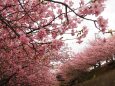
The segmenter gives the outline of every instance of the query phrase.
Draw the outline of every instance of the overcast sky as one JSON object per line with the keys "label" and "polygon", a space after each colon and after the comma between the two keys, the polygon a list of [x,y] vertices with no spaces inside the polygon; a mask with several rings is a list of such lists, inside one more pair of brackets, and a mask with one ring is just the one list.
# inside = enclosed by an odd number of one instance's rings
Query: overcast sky
{"label": "overcast sky", "polygon": [[[108,27],[110,29],[115,29],[115,0],[107,0],[106,2],[106,6],[105,11],[100,15],[104,16],[105,19],[108,19],[109,22]],[[87,43],[88,45],[88,41],[94,39],[94,36],[96,35],[94,35],[97,31],[92,23],[87,23],[87,26],[88,24],[90,28],[89,33],[85,41],[83,42],[85,43],[80,44],[76,44],[74,40],[72,41],[67,41],[69,45],[70,46],[71,46],[74,51],[77,52],[82,51],[83,48],[86,47]],[[102,35],[101,33],[100,35]]]}

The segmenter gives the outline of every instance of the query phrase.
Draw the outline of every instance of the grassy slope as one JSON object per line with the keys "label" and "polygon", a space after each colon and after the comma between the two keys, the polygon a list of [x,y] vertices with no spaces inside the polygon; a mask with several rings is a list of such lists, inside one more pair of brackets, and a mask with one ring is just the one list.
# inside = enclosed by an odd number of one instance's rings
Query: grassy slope
{"label": "grassy slope", "polygon": [[93,70],[92,73],[93,71],[93,77],[91,79],[84,82],[78,85],[77,84],[73,86],[115,86],[115,65],[111,67],[109,66],[102,67],[101,69],[97,69],[95,72],[95,75]]}
{"label": "grassy slope", "polygon": [[90,80],[83,82],[82,84],[76,85],[74,86],[115,86],[115,70],[110,70],[112,71],[109,71],[105,73],[104,74]]}

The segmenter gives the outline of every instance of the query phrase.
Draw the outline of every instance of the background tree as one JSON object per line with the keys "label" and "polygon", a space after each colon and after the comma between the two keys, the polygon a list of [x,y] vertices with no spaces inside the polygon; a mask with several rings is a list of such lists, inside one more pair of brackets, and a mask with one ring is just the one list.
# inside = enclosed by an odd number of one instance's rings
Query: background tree
{"label": "background tree", "polygon": [[[74,8],[73,7],[74,3],[71,1],[67,0],[63,1],[45,0],[0,0],[0,53],[0,83],[1,85],[5,85],[7,84],[13,86],[19,85],[20,86],[28,86],[26,85],[36,86],[40,85],[41,86],[52,86],[52,82],[50,78],[51,78],[55,77],[49,72],[50,68],[49,66],[50,62],[46,54],[51,52],[49,51],[58,51],[64,44],[64,34],[69,31],[71,35],[75,37],[78,43],[82,43],[82,38],[85,38],[88,32],[88,28],[84,25],[80,30],[77,29],[79,25],[81,25],[84,20],[90,21],[94,23],[95,27],[104,33],[106,29],[107,25],[107,20],[100,16],[99,15],[104,9],[104,1],[106,0],[92,0],[88,2],[84,2],[83,0],[80,0],[79,3],[78,7]],[[88,15],[94,15],[96,19],[92,19],[88,18]],[[51,75],[52,77],[49,76]]]}
{"label": "background tree", "polygon": [[78,83],[81,79],[81,82],[84,78],[84,74],[86,76],[88,76],[87,73],[92,70],[92,67],[97,68],[98,66],[98,68],[102,66],[103,66],[104,63],[105,65],[105,61],[106,61],[108,65],[108,61],[110,62],[114,62],[115,58],[114,56],[115,54],[115,49],[114,44],[115,46],[115,39],[114,41],[115,36],[109,38],[102,40],[104,39],[98,39],[91,42],[90,41],[90,46],[86,48],[83,52],[77,54],[76,57],[70,60],[60,67],[59,75],[60,73],[61,75],[64,79],[65,80],[64,82],[68,84],[70,83],[74,83],[70,81],[78,81]]}

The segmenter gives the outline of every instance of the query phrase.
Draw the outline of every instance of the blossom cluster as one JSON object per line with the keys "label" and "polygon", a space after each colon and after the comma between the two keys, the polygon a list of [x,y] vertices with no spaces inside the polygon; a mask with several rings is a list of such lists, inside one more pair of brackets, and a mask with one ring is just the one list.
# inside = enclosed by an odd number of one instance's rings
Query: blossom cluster
{"label": "blossom cluster", "polygon": [[115,59],[113,56],[115,55],[115,46],[114,48],[115,44],[115,36],[112,37],[107,39],[106,40],[106,41],[102,39],[96,40],[90,43],[90,46],[84,50],[84,52],[79,53],[71,60],[70,60],[61,66],[60,69],[59,74],[60,72],[65,81],[71,81],[71,79],[76,78],[79,76],[78,73],[81,72],[81,73],[87,71],[89,71],[90,68],[93,67],[98,64],[98,65],[102,63],[101,62],[110,60],[114,58]]}

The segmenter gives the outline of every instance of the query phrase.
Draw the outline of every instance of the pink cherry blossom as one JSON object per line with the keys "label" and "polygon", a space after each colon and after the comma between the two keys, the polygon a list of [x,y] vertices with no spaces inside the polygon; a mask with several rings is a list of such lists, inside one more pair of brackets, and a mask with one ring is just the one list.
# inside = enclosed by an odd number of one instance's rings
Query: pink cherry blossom
{"label": "pink cherry blossom", "polygon": [[100,27],[102,32],[105,32],[106,28],[107,28],[108,20],[103,18],[101,15],[100,18],[99,16],[97,22],[99,26]]}
{"label": "pink cherry blossom", "polygon": [[25,44],[28,44],[30,40],[29,38],[24,35],[21,35],[20,37],[20,41]]}
{"label": "pink cherry blossom", "polygon": [[59,50],[63,44],[63,42],[59,40],[53,40],[51,46],[52,49]]}
{"label": "pink cherry blossom", "polygon": [[96,15],[97,17],[103,10],[104,12],[104,7],[100,2],[100,5],[98,1],[95,1],[95,3],[92,3],[92,6],[90,10],[91,10],[91,13]]}
{"label": "pink cherry blossom", "polygon": [[43,29],[42,29],[37,33],[36,37],[37,35],[37,38],[41,40],[45,37],[46,37],[47,34],[45,30]]}
{"label": "pink cherry blossom", "polygon": [[[100,28],[100,31],[104,32],[106,27],[107,27],[107,20],[101,17],[99,17],[99,14],[103,11],[105,6],[104,4],[105,0],[91,0],[91,1],[87,3],[87,1],[83,0],[78,0],[79,3],[80,1],[80,7],[79,5],[73,6],[76,4],[71,0],[61,0],[63,1],[57,0],[1,0],[0,5],[0,85],[3,86],[7,86],[5,85],[12,86],[57,86],[60,84],[54,84],[56,81],[55,75],[50,71],[51,69],[51,58],[53,58],[53,55],[59,60],[64,63],[64,61],[69,60],[65,57],[69,57],[68,54],[60,56],[58,56],[60,51],[64,45],[65,40],[63,41],[64,37],[63,37],[68,31],[73,37],[77,37],[75,41],[78,41],[78,43],[82,43],[83,38],[85,38],[87,34],[89,29],[85,27],[83,27],[81,32],[80,34],[78,29],[82,24],[83,20],[89,21],[94,23],[98,24],[98,29]],[[66,65],[64,70],[65,74],[69,74],[65,72],[68,67],[67,71],[72,75],[71,70],[76,74],[75,70],[84,70],[88,68],[90,63],[94,65],[97,61],[98,60],[103,60],[107,58],[103,56],[106,52],[106,56],[110,57],[111,52],[112,53],[114,54],[115,48],[112,46],[115,46],[114,41],[113,43],[113,38],[110,39],[106,40],[106,42],[102,44],[103,48],[101,46],[97,47],[98,46],[93,46],[90,48],[93,52],[88,54],[88,50],[86,53],[78,55],[79,59],[76,55],[76,59],[75,61],[71,60],[71,61],[67,66]],[[91,19],[92,15],[96,15],[94,19],[96,20]],[[55,50],[56,54],[53,54]],[[9,80],[6,82],[5,79]],[[96,27],[92,29],[96,29],[97,27]],[[106,51],[102,50],[106,49]],[[101,54],[100,52],[99,50],[101,50]],[[68,53],[67,50],[66,53]]]}

